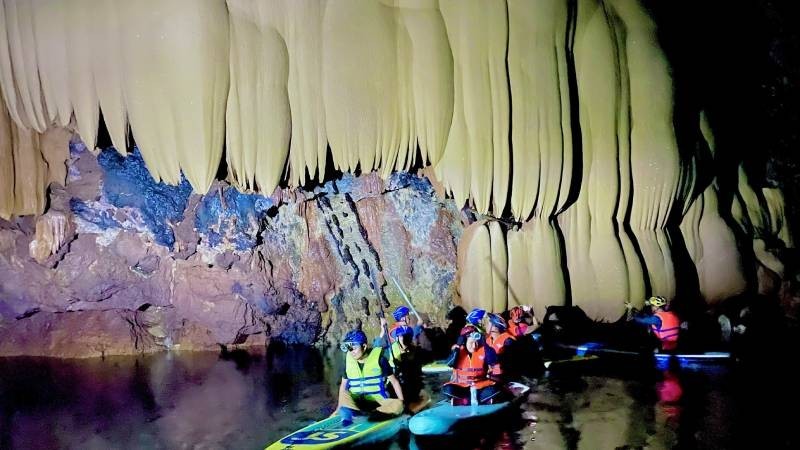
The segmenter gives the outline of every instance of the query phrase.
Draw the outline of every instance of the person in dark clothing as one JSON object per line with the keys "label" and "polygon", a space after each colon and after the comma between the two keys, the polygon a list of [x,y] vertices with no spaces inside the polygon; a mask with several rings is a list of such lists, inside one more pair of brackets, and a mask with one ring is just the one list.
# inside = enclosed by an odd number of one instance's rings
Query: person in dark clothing
{"label": "person in dark clothing", "polygon": [[399,326],[392,329],[389,337],[394,341],[390,344],[382,335],[372,343],[376,346],[384,348],[384,354],[400,384],[407,409],[414,412],[420,409],[428,403],[430,399],[429,394],[423,390],[422,371],[422,366],[433,361],[432,353],[415,345],[414,330],[408,326]]}
{"label": "person in dark clothing", "polygon": [[456,306],[448,312],[446,319],[450,321],[450,322],[445,332],[448,348],[453,345],[455,345],[460,335],[461,331],[467,323],[466,320],[467,312],[460,306]]}

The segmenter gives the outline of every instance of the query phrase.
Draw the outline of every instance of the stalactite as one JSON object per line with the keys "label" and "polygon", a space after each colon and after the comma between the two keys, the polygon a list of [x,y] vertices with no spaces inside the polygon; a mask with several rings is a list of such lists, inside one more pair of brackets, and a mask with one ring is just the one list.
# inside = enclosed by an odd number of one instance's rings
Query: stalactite
{"label": "stalactite", "polygon": [[406,119],[399,114],[397,51],[395,43],[396,26],[392,9],[384,6],[378,2],[357,2],[350,0],[333,0],[327,3],[323,23],[323,97],[325,106],[327,133],[336,166],[341,170],[354,171],[358,168],[366,174],[387,161],[393,165],[394,157],[402,139],[401,130],[409,128]]}
{"label": "stalactite", "polygon": [[532,213],[537,217],[550,217],[565,206],[571,186],[573,165],[569,85],[567,62],[567,52],[572,50],[564,45],[571,40],[568,29],[569,20],[567,3],[559,0],[532,2],[512,0],[508,2],[509,30],[508,60],[511,95],[513,159],[514,174],[511,186],[511,210],[517,219],[526,220]]}
{"label": "stalactite", "polygon": [[275,25],[283,20],[283,10],[261,2],[229,2],[230,32],[230,90],[228,95],[226,115],[226,156],[232,182],[242,190],[256,190],[260,187],[265,193],[271,193],[282,177],[289,148],[291,121],[287,88],[289,64],[286,44]]}
{"label": "stalactite", "polygon": [[473,200],[478,211],[486,214],[491,208],[497,216],[502,214],[506,204],[509,175],[509,99],[505,58],[507,49],[508,29],[507,10],[505,2],[458,1],[448,0],[440,3],[443,16],[453,53],[454,71],[454,107],[453,120],[443,156],[436,168],[437,176],[451,193],[460,207],[469,196]]}
{"label": "stalactite", "polygon": [[227,12],[224,3],[211,0],[181,0],[166,2],[155,0],[143,0],[135,2],[117,2],[121,18],[125,16],[127,24],[122,29],[125,98],[132,130],[146,163],[156,179],[175,185],[180,181],[181,169],[196,191],[203,193],[207,191],[216,174],[224,137],[224,104],[228,89],[228,27]]}

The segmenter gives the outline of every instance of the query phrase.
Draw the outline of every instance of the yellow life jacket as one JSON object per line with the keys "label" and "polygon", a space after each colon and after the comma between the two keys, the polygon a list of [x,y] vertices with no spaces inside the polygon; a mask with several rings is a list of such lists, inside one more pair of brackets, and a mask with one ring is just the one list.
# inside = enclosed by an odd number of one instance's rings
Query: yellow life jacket
{"label": "yellow life jacket", "polygon": [[390,347],[391,356],[389,359],[389,363],[392,368],[396,368],[396,362],[400,361],[401,355],[403,354],[403,350],[400,346],[400,343],[397,341],[393,342]]}
{"label": "yellow life jacket", "polygon": [[386,377],[382,375],[382,370],[379,363],[382,352],[382,348],[373,348],[367,357],[363,367],[348,353],[346,357],[346,368],[347,388],[351,393],[356,395],[365,396],[370,399],[384,398],[388,398],[385,387]]}

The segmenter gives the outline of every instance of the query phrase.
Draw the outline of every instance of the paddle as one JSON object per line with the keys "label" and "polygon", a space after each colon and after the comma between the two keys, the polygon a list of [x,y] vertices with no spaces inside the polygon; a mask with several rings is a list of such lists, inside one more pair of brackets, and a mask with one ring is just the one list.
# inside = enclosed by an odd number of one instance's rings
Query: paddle
{"label": "paddle", "polygon": [[393,282],[401,294],[401,295],[409,307],[416,317],[419,323],[421,324],[423,323],[422,319],[411,302],[409,298],[404,291],[398,282],[393,276],[389,275],[389,277]]}

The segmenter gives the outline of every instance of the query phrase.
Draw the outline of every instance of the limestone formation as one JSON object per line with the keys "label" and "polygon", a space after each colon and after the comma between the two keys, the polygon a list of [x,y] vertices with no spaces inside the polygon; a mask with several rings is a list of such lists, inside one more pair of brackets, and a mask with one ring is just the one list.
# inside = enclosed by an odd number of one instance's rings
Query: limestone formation
{"label": "limestone formation", "polygon": [[[63,265],[59,213],[78,215],[77,246],[94,232],[102,248],[131,232],[158,249],[158,260],[125,261],[150,275],[162,272],[167,257],[176,277],[186,260],[224,268],[222,291],[238,285],[240,300],[211,301],[224,317],[224,329],[240,323],[243,335],[279,335],[293,326],[276,312],[274,321],[232,319],[258,310],[259,298],[288,296],[290,307],[310,301],[330,337],[357,323],[376,328],[375,309],[401,298],[386,276],[396,276],[429,313],[440,314],[451,302],[496,311],[528,303],[538,312],[550,305],[578,305],[593,319],[617,320],[627,300],[639,305],[649,294],[715,306],[731,296],[758,290],[774,293],[788,275],[784,252],[794,244],[782,190],[751,181],[743,164],[716,164],[732,157],[716,147],[713,128],[699,106],[677,114],[675,69],[662,43],[658,20],[644,0],[271,0],[75,0],[0,0],[0,216],[27,239],[25,253],[45,265]],[[100,183],[97,167],[72,178],[66,171],[67,140],[73,132],[94,152],[101,118],[119,156],[99,152],[109,196],[68,198],[66,193]],[[171,297],[189,304],[198,273],[189,270],[184,281],[171,280]],[[238,268],[270,274],[250,289],[229,272]],[[35,226],[18,217],[44,214],[50,199],[52,211]],[[201,323],[220,341],[238,341],[210,325]],[[106,294],[77,294],[77,304]],[[286,263],[274,264],[278,255],[292,255]],[[124,186],[146,189],[126,196]],[[128,185],[121,173],[143,182]],[[72,154],[74,168],[87,163]],[[186,222],[189,207],[198,221]]]}

